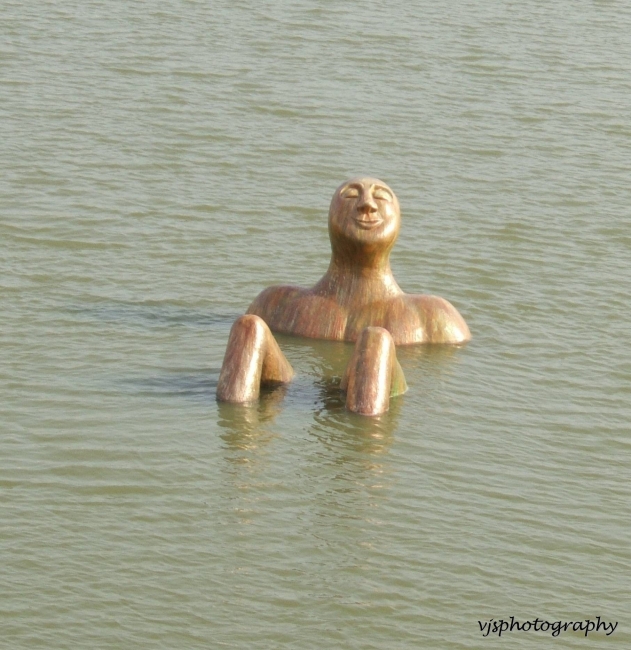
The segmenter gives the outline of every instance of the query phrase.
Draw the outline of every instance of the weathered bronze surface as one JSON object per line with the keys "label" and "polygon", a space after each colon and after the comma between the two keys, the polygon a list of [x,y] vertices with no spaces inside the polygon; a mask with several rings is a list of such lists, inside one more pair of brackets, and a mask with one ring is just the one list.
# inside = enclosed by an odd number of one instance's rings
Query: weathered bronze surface
{"label": "weathered bronze surface", "polygon": [[257,399],[261,382],[288,382],[294,373],[269,330],[313,338],[358,342],[342,382],[342,389],[347,391],[347,409],[358,413],[374,415],[387,411],[390,397],[405,391],[406,387],[402,371],[396,359],[395,346],[423,343],[460,344],[470,339],[470,332],[463,318],[449,302],[437,296],[405,294],[397,284],[390,267],[389,256],[400,230],[400,207],[394,192],[381,180],[361,177],[344,182],[334,193],[329,212],[329,232],[332,254],[328,270],[314,287],[307,289],[289,285],[275,286],[265,289],[250,305],[247,315],[237,320],[231,332],[217,391],[217,398],[224,401],[245,402]]}
{"label": "weathered bronze surface", "polygon": [[259,398],[261,385],[287,383],[293,378],[294,372],[278,345],[266,323],[258,316],[248,314],[239,318],[232,326],[217,388],[217,398],[222,401],[240,403],[247,403]]}
{"label": "weathered bronze surface", "polygon": [[382,327],[367,327],[361,332],[339,388],[346,392],[346,406],[349,410],[364,415],[378,415],[388,410],[390,397],[404,393],[407,389],[405,377],[396,357],[395,347],[391,334]]}

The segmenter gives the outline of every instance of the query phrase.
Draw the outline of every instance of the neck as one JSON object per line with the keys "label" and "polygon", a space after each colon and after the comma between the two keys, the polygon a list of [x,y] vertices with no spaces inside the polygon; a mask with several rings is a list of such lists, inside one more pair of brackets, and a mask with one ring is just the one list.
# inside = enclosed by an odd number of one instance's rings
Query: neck
{"label": "neck", "polygon": [[319,282],[314,286],[314,291],[320,295],[331,297],[340,305],[357,307],[374,302],[394,297],[403,293],[395,280],[390,267],[388,255],[382,257],[378,260],[365,260],[361,261],[356,258],[350,260],[338,255],[333,254],[328,270]]}

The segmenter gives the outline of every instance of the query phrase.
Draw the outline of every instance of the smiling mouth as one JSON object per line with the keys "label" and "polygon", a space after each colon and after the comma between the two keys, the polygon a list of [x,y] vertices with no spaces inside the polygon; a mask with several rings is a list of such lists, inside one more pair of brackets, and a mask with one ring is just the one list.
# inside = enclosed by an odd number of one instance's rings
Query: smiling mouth
{"label": "smiling mouth", "polygon": [[362,219],[354,218],[354,222],[361,228],[365,229],[369,229],[374,228],[380,225],[384,221],[380,218],[374,219]]}

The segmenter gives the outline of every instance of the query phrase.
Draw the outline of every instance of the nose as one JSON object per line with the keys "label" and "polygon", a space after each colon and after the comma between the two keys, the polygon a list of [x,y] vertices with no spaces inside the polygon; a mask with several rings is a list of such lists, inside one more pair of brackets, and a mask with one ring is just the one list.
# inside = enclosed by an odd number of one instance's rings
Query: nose
{"label": "nose", "polygon": [[378,211],[378,207],[370,192],[364,192],[357,206],[358,212],[368,214],[373,213]]}

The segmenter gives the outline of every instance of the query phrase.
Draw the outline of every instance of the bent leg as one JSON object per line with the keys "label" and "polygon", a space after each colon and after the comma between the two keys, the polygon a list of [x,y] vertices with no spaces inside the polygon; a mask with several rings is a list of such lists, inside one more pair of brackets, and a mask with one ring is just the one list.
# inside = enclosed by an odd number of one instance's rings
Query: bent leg
{"label": "bent leg", "polygon": [[294,372],[278,345],[265,321],[256,315],[245,315],[236,320],[232,327],[217,386],[217,399],[226,402],[243,403],[258,400],[261,384],[287,383],[292,379]]}
{"label": "bent leg", "polygon": [[403,372],[396,356],[395,346],[391,334],[382,327],[367,327],[360,334],[342,380],[341,389],[346,391],[346,407],[351,411],[365,415],[380,415],[388,410],[390,397],[403,393],[408,389]]}

